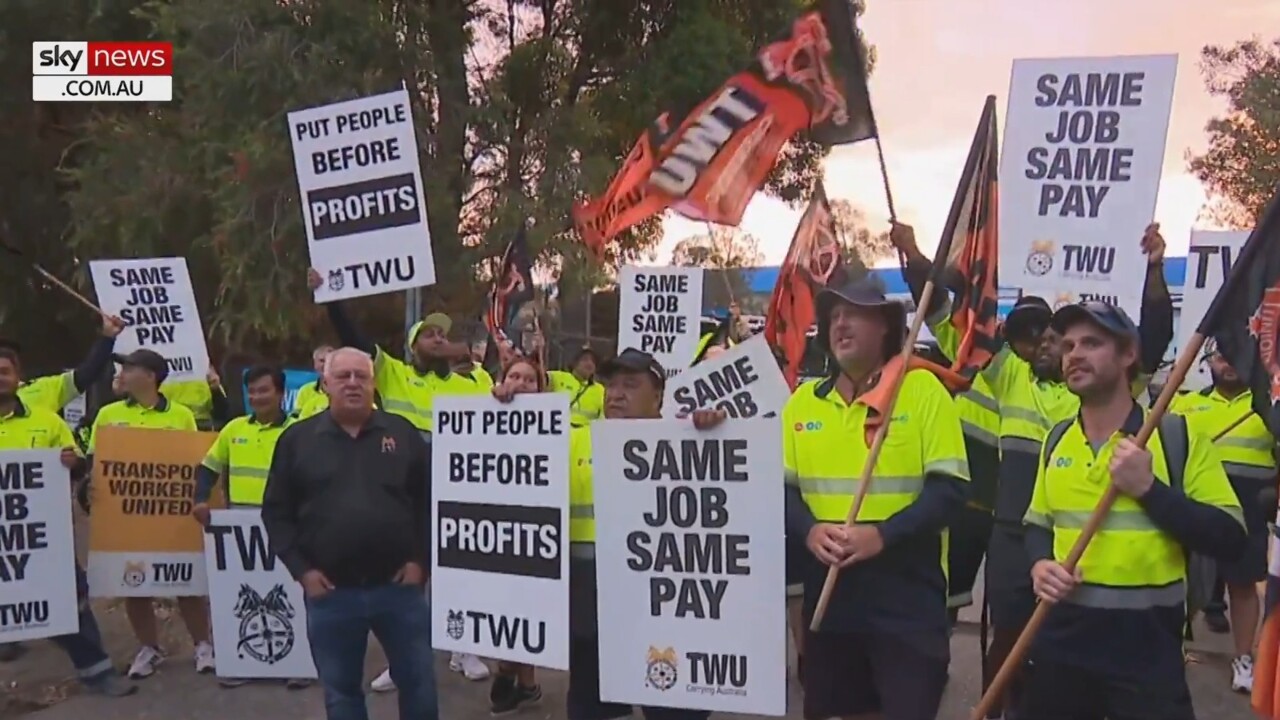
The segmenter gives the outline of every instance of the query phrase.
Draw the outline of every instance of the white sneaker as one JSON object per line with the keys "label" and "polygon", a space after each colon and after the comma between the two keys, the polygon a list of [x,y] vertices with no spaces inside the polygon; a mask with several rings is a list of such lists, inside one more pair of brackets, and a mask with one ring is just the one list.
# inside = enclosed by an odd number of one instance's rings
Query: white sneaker
{"label": "white sneaker", "polygon": [[489,667],[475,655],[455,652],[451,655],[449,667],[452,671],[462,673],[468,680],[479,681],[487,679],[490,675]]}
{"label": "white sneaker", "polygon": [[371,688],[374,692],[385,693],[395,691],[396,687],[390,676],[389,666],[378,676],[371,682]]}
{"label": "white sneaker", "polygon": [[136,655],[128,670],[128,677],[132,679],[140,679],[148,677],[155,673],[155,669],[163,662],[164,657],[159,650],[151,646],[142,646]]}
{"label": "white sneaker", "polygon": [[1248,693],[1252,693],[1253,683],[1253,667],[1251,655],[1243,655],[1232,660],[1232,690],[1237,692]]}
{"label": "white sneaker", "polygon": [[209,642],[200,642],[195,646],[194,661],[196,672],[200,674],[205,674],[214,672],[216,667],[214,648]]}

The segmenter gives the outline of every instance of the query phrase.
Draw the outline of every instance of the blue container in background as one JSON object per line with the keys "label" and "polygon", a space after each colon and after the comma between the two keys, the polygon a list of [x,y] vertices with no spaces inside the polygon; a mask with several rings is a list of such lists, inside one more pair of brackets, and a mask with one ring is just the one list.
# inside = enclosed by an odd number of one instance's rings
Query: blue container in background
{"label": "blue container in background", "polygon": [[[298,369],[285,369],[285,393],[283,403],[283,408],[286,414],[294,412],[295,402],[300,389],[307,384],[316,382],[320,376],[312,370]],[[245,379],[247,372],[247,368],[242,375],[242,397],[246,400],[243,404],[247,415],[250,411],[247,401],[247,383]]]}

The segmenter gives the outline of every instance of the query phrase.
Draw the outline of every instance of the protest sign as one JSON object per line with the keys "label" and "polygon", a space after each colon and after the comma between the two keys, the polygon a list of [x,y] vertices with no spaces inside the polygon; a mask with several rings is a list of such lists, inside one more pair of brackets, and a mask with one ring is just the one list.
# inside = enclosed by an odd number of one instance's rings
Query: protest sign
{"label": "protest sign", "polygon": [[226,678],[316,678],[316,673],[307,636],[303,589],[271,551],[259,509],[213,510],[204,543],[204,559],[208,574],[210,612],[212,620],[213,644],[217,649],[216,674]]}
{"label": "protest sign", "polygon": [[[1187,262],[1186,277],[1183,288],[1177,343],[1180,347],[1193,333],[1216,295],[1249,235],[1249,231],[1204,231],[1192,230]],[[1200,390],[1212,384],[1207,362],[1202,361],[1194,364],[1186,376],[1182,388],[1188,390]],[[1212,344],[1207,344],[1205,350],[1209,350]]]}
{"label": "protest sign", "polygon": [[703,272],[700,268],[623,266],[619,274],[619,313],[618,352],[630,347],[652,354],[671,377],[685,369],[692,363],[699,342]]}
{"label": "protest sign", "polygon": [[1001,283],[1042,297],[1056,307],[1084,300],[1104,300],[1123,307],[1134,318],[1138,317],[1147,265],[1139,244],[1144,228],[1153,220],[1173,96],[1177,59],[1176,55],[1014,60],[1000,174]]}
{"label": "protest sign", "polygon": [[94,260],[89,264],[100,307],[104,312],[119,316],[128,325],[115,342],[115,352],[125,354],[140,348],[154,350],[165,358],[169,366],[169,380],[205,380],[208,367],[208,353],[197,304],[184,258],[149,258],[120,260]]}
{"label": "protest sign", "polygon": [[437,648],[567,671],[569,655],[568,571],[569,423],[568,398],[561,392],[518,396],[506,405],[488,396],[437,396],[432,459],[432,583],[433,644]]}
{"label": "protest sign", "polygon": [[662,416],[672,418],[700,409],[723,409],[730,418],[773,417],[780,413],[790,396],[790,389],[763,335],[757,335],[710,360],[706,360],[672,378],[666,386]]}
{"label": "protest sign", "polygon": [[195,473],[217,434],[106,426],[96,430],[92,483],[88,574],[92,597],[174,597],[207,595],[202,527],[191,516],[195,484]]}
{"label": "protest sign", "polygon": [[75,572],[75,557],[69,473],[60,461],[60,450],[0,450],[0,644],[76,633],[80,627]]}
{"label": "protest sign", "polygon": [[287,116],[311,262],[325,280],[315,293],[315,300],[322,303],[431,285],[436,281],[419,158],[408,92],[398,91],[292,112]]}
{"label": "protest sign", "polygon": [[62,417],[69,427],[73,429],[77,428],[84,417],[86,412],[86,398],[84,394],[80,394],[67,403],[62,409]]}
{"label": "protest sign", "polygon": [[600,698],[609,702],[781,716],[786,712],[786,624],[771,619],[784,615],[783,486],[779,479],[783,474],[780,419],[728,420],[711,431],[697,431],[688,420],[601,420],[592,425],[599,628]]}

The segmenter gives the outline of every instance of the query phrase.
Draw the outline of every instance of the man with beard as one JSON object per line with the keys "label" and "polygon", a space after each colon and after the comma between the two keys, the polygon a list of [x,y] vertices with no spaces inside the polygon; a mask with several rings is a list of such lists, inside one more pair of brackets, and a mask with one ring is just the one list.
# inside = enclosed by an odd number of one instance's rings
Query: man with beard
{"label": "man with beard", "polygon": [[[448,315],[438,312],[429,314],[410,328],[406,340],[406,347],[412,359],[411,363],[403,362],[361,334],[345,311],[341,300],[326,304],[330,319],[342,345],[362,350],[373,357],[375,390],[380,401],[378,407],[390,413],[402,416],[415,426],[429,444],[433,427],[433,400],[438,395],[457,395],[489,393],[491,386],[473,375],[453,371],[453,364],[458,354],[458,346],[448,340],[452,322]],[[450,669],[476,681],[487,679],[491,672],[477,656],[455,652],[451,657]],[[309,286],[313,291],[323,283],[323,279],[315,269],[310,269],[308,275]]]}
{"label": "man with beard", "polygon": [[1263,419],[1253,412],[1252,394],[1246,382],[1216,349],[1210,349],[1205,358],[1212,378],[1212,386],[1201,391],[1179,396],[1171,406],[1169,411],[1184,415],[1192,428],[1211,438],[1232,429],[1215,442],[1228,478],[1241,506],[1249,538],[1245,552],[1236,560],[1219,563],[1215,602],[1205,609],[1206,622],[1212,627],[1227,626],[1220,588],[1224,586],[1230,600],[1231,628],[1235,646],[1235,657],[1232,663],[1232,690],[1249,693],[1253,685],[1253,648],[1260,612],[1257,584],[1267,577],[1268,520],[1274,515],[1276,467],[1272,452],[1275,440]]}
{"label": "man with beard", "polygon": [[[1006,345],[981,373],[1000,413],[1000,458],[993,527],[987,555],[985,589],[994,630],[984,669],[984,687],[999,669],[1034,610],[1035,600],[1029,580],[1030,567],[1024,545],[1023,517],[1030,499],[1038,455],[1049,427],[1073,416],[1079,411],[1079,401],[1062,380],[1060,334],[1050,326],[1052,311],[1045,299],[1024,295],[1006,318],[1003,331]],[[1163,272],[1164,241],[1155,223],[1148,226],[1140,243],[1149,260],[1142,303],[1140,368],[1144,376],[1156,370],[1173,335],[1172,302]],[[933,263],[919,251],[912,227],[895,223],[890,235],[891,242],[907,257],[906,276],[917,302]],[[946,293],[937,293],[935,306],[928,308],[930,326],[943,352],[952,357],[960,345],[960,337],[950,322]],[[1146,387],[1146,377],[1136,377],[1133,384],[1134,398]],[[1017,695],[1019,684],[1016,680],[1010,686],[1010,695]],[[990,717],[1000,717],[1002,710],[998,702]]]}
{"label": "man with beard", "polygon": [[[945,552],[948,527],[964,505],[969,477],[960,422],[950,395],[935,375],[921,368],[907,371],[891,418],[887,416],[887,378],[902,369],[897,359],[906,335],[905,309],[863,279],[823,289],[816,298],[817,342],[835,363],[829,376],[799,386],[783,410],[786,532],[789,537],[805,538],[809,554],[803,562],[804,618],[811,619],[829,567],[842,567],[821,627],[806,634],[803,644],[804,717],[808,720],[875,717],[897,720],[936,717],[945,686],[950,653]],[[892,422],[874,469],[870,489],[852,527],[844,525],[877,427]]]}
{"label": "man with beard", "polygon": [[[1239,553],[1246,540],[1241,510],[1212,441],[1177,415],[1166,415],[1143,448],[1132,439],[1144,425],[1145,413],[1132,396],[1131,383],[1141,373],[1138,329],[1121,309],[1097,301],[1064,307],[1053,316],[1052,330],[1060,336],[1065,385],[1079,401],[1078,415],[1054,424],[1045,438],[1027,514],[1026,550],[1033,563],[1030,578],[1039,601],[1056,604],[1034,640],[1019,706],[1019,717],[1035,720],[1066,719],[1195,720],[1181,647],[1187,587],[1187,551],[1227,559]],[[1119,495],[1073,573],[1062,565],[1110,485]]]}

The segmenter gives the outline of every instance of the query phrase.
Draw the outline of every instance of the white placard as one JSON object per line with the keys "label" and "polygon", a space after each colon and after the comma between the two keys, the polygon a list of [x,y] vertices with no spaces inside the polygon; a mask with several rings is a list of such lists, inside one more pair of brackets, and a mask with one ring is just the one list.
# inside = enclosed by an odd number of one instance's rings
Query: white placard
{"label": "white placard", "polygon": [[618,352],[633,348],[652,354],[671,377],[687,368],[693,361],[700,337],[703,272],[701,268],[623,266],[619,273],[619,315]]}
{"label": "white placard", "polygon": [[602,420],[592,424],[599,628],[600,698],[608,702],[782,716],[786,713],[786,638],[784,601],[783,484],[778,480],[783,474],[780,418],[726,421],[714,430],[699,432],[686,420]]}
{"label": "white placard", "polygon": [[60,462],[60,450],[0,450],[0,644],[76,633],[79,629],[78,599],[75,578],[75,557],[69,472]]}
{"label": "white placard", "polygon": [[1145,226],[1153,222],[1178,63],[1176,55],[1014,60],[1000,172],[1001,283],[1044,298],[1054,307],[1097,298],[1121,306],[1134,318],[1138,318],[1147,264],[1139,245]]}
{"label": "white placard", "polygon": [[71,429],[76,429],[81,421],[85,417],[87,400],[85,394],[81,394],[68,402],[62,409],[62,417]]}
{"label": "white placard", "polygon": [[730,418],[772,417],[779,414],[790,396],[790,389],[763,335],[757,335],[730,349],[683,372],[668,382],[663,403],[663,417],[672,418],[700,409],[724,409]]}
{"label": "white placard", "polygon": [[437,649],[473,653],[480,656],[562,670],[568,670],[569,641],[569,418],[568,397],[560,392],[518,396],[506,405],[489,396],[438,396],[435,405],[435,430],[432,445],[432,556],[431,581],[432,640]]}
{"label": "white placard", "polygon": [[216,659],[216,672],[219,677],[262,679],[273,678],[317,678],[308,639],[304,595],[301,585],[292,578],[284,565],[271,552],[259,509],[212,510],[204,545],[205,566],[208,573],[209,599]]}
{"label": "white placard", "polygon": [[[1192,230],[1183,292],[1177,340],[1179,348],[1193,334],[1215,296],[1225,281],[1226,274],[1235,262],[1250,233],[1246,231],[1206,231]],[[1186,376],[1182,388],[1189,390],[1197,390],[1210,386],[1212,382],[1207,363],[1201,360],[1193,365]]]}
{"label": "white placard", "polygon": [[419,158],[408,92],[398,91],[292,112],[288,120],[311,263],[325,280],[315,293],[315,300],[322,303],[431,285],[436,281]]}
{"label": "white placard", "polygon": [[126,354],[141,347],[161,354],[169,363],[169,381],[205,379],[208,367],[208,353],[198,307],[185,258],[148,258],[144,259],[94,260],[89,263],[100,306],[104,312],[120,316],[128,325],[116,340],[115,353]]}

